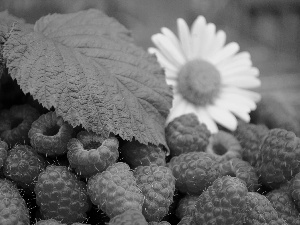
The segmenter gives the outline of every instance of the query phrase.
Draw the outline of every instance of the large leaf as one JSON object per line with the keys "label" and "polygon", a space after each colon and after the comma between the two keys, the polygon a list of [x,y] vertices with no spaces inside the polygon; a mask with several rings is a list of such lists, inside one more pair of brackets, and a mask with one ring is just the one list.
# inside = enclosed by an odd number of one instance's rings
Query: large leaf
{"label": "large leaf", "polygon": [[33,30],[16,25],[4,45],[4,55],[10,75],[17,81],[24,93],[29,93],[45,107],[49,109],[55,107],[57,114],[61,116],[73,126],[81,125],[88,130],[107,135],[111,132],[127,140],[131,140],[133,137],[142,143],[162,144],[166,146],[164,134],[164,126],[172,101],[172,93],[170,87],[166,84],[164,74],[154,57],[150,55],[142,49],[134,45],[127,29],[115,20],[96,10],[89,10],[76,13],[63,15],[57,14],[49,15],[36,22]]}

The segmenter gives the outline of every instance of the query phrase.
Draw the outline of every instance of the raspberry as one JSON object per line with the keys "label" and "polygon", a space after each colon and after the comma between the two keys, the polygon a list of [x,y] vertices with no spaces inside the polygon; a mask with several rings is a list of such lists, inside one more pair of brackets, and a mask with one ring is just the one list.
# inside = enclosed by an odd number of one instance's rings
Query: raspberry
{"label": "raspberry", "polygon": [[86,216],[85,212],[90,208],[90,204],[87,196],[85,184],[77,179],[75,175],[68,171],[67,167],[63,166],[53,166],[51,165],[46,168],[46,170],[40,173],[35,187],[36,201],[37,204],[40,208],[42,214],[45,219],[49,219],[52,218],[60,221],[66,223],[81,222],[85,220]]}
{"label": "raspberry", "polygon": [[196,208],[196,203],[198,199],[199,196],[188,195],[184,197],[179,201],[176,211],[176,216],[181,219],[184,217],[188,216],[192,216],[194,213]]}
{"label": "raspberry", "polygon": [[11,181],[4,179],[0,179],[0,224],[3,225],[27,225],[30,223],[29,216],[29,211],[24,200],[21,196],[18,190],[13,184]]}
{"label": "raspberry", "polygon": [[201,152],[205,151],[207,146],[209,142],[209,138],[211,135],[210,131],[207,128],[205,124],[200,123],[196,115],[192,113],[189,113],[176,118],[167,125],[165,129],[165,133],[167,144],[170,150],[170,156],[177,156],[183,153],[194,152]]}
{"label": "raspberry", "polygon": [[277,212],[279,217],[285,220],[288,224],[293,225],[300,225],[300,217],[296,207],[290,194],[288,188],[286,191],[282,188],[274,190],[273,190],[266,195],[266,197],[271,203],[273,207]]}
{"label": "raspberry", "polygon": [[98,172],[102,172],[109,166],[116,162],[119,156],[118,148],[119,144],[118,140],[114,137],[110,137],[106,139],[98,135],[86,131],[82,131],[77,134],[77,138],[73,138],[68,142],[67,149],[68,149],[67,156],[70,163],[70,168],[75,168],[76,173],[85,177],[90,177]]}
{"label": "raspberry", "polygon": [[246,214],[246,197],[248,192],[246,187],[243,181],[238,178],[229,176],[224,176],[215,180],[212,185],[207,188],[199,197],[196,203],[196,208],[194,216],[194,221],[197,225],[220,224],[225,224],[238,225],[242,224],[245,218]]}
{"label": "raspberry", "polygon": [[194,221],[192,216],[186,216],[184,217],[183,217],[177,225],[196,225],[196,223]]}
{"label": "raspberry", "polygon": [[7,156],[8,146],[6,142],[0,140],[0,170],[4,164],[5,160],[6,162]]}
{"label": "raspberry", "polygon": [[4,167],[4,175],[14,181],[19,185],[26,188],[33,189],[37,179],[38,175],[44,170],[46,166],[45,161],[41,156],[37,154],[33,148],[27,145],[17,145],[12,149],[10,150],[6,161]]}
{"label": "raspberry", "polygon": [[293,179],[292,179],[290,183],[289,190],[291,196],[294,202],[298,208],[299,210],[300,208],[300,173],[297,173]]}
{"label": "raspberry", "polygon": [[148,224],[145,218],[140,210],[133,209],[129,209],[118,215],[114,217],[109,221],[108,225],[148,225]]}
{"label": "raspberry", "polygon": [[280,99],[276,96],[268,95],[264,95],[261,100],[257,105],[257,109],[253,113],[252,118],[253,116],[253,121],[257,124],[265,124],[269,129],[279,128],[294,132],[297,136],[300,135],[300,128],[298,120],[297,113],[294,108],[287,104],[286,99]]}
{"label": "raspberry", "polygon": [[152,221],[154,222],[149,222],[148,225],[171,225],[169,222],[165,221],[156,222]]}
{"label": "raspberry", "polygon": [[42,220],[38,221],[35,225],[66,225],[68,224],[62,223],[54,219],[49,219],[47,220]]}
{"label": "raspberry", "polygon": [[281,129],[272,129],[262,143],[260,153],[258,159],[258,172],[260,176],[262,183],[267,186],[272,187],[277,187],[282,184],[288,181],[300,171],[300,138],[296,137],[294,133],[292,132]]}
{"label": "raspberry", "polygon": [[91,200],[93,204],[95,204],[111,218],[124,212],[130,209],[134,209],[142,211],[142,206],[144,201],[144,197],[137,185],[136,180],[128,165],[122,162],[118,162],[110,166],[104,171],[93,176],[88,180],[87,190]]}
{"label": "raspberry", "polygon": [[170,206],[173,201],[173,197],[175,190],[175,179],[171,171],[168,167],[163,166],[159,166],[155,164],[151,164],[150,166],[141,166],[137,167],[134,171],[134,175],[136,178],[138,187],[139,187],[145,197],[143,208],[143,214],[147,221],[153,221],[157,222],[161,220],[168,212]]}
{"label": "raspberry", "polygon": [[152,163],[154,163],[160,166],[165,166],[166,164],[166,159],[165,161],[166,154],[161,148],[161,147],[150,144],[147,145],[139,143],[138,141],[132,141],[123,145],[121,149],[120,148],[120,152],[125,162],[129,164],[132,168],[135,168],[139,166],[148,166]]}
{"label": "raspberry", "polygon": [[220,162],[227,161],[233,158],[242,158],[241,153],[242,155],[242,148],[238,140],[231,134],[227,132],[223,131],[220,130],[219,132],[212,135],[211,140],[206,151],[207,152],[216,156]]}
{"label": "raspberry", "polygon": [[28,136],[30,140],[31,145],[40,153],[51,156],[57,155],[61,155],[67,152],[67,142],[72,138],[73,128],[68,123],[63,121],[62,117],[58,117],[55,112],[49,112],[42,115],[36,120],[32,123],[31,128],[28,133]]}
{"label": "raspberry", "polygon": [[0,121],[0,136],[1,140],[5,141],[12,148],[16,143],[21,144],[29,144],[28,133],[30,129],[32,124],[39,116],[38,111],[29,105],[25,104],[21,105],[12,106],[9,110],[5,109],[1,111],[0,116],[1,120]]}
{"label": "raspberry", "polygon": [[191,152],[189,153],[185,153],[178,156],[173,157],[168,164],[168,166],[172,171],[173,174],[176,179],[175,185],[178,190],[183,193],[187,193],[193,195],[199,195],[209,186],[210,186],[213,181],[219,177],[218,163],[216,157],[208,153],[204,152]]}
{"label": "raspberry", "polygon": [[221,163],[219,166],[221,175],[223,176],[228,175],[239,178],[240,179],[244,181],[248,189],[248,191],[255,191],[257,190],[259,186],[258,181],[258,176],[257,176],[255,168],[250,165],[249,163],[238,158],[234,158],[226,162]]}
{"label": "raspberry", "polygon": [[287,225],[283,219],[279,218],[279,217],[276,211],[273,207],[270,201],[264,196],[256,192],[248,192],[246,199],[247,199],[246,210],[247,215],[246,216],[245,221],[245,225],[251,225],[255,224],[260,225],[270,225],[268,224],[277,225]]}
{"label": "raspberry", "polygon": [[243,150],[242,151],[242,159],[248,162],[254,167],[256,166],[257,161],[260,148],[261,145],[264,139],[267,135],[269,130],[266,126],[262,125],[259,125],[251,124],[241,121],[239,121],[237,128],[234,132],[234,135],[240,143],[241,146]]}

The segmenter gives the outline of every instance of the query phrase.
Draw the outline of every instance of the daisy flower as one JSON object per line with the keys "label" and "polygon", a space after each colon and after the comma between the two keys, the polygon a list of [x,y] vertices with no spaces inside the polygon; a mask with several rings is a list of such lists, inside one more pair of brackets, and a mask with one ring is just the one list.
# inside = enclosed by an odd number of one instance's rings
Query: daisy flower
{"label": "daisy flower", "polygon": [[232,131],[236,129],[237,125],[237,117],[247,122],[251,121],[250,120],[249,112],[256,109],[256,104],[261,98],[260,94],[248,89],[258,88],[261,83],[259,79],[259,70],[252,66],[252,61],[248,52],[239,52],[240,47],[237,43],[233,42],[226,44],[226,34],[223,30],[216,31],[216,26],[212,23],[207,23],[203,16],[199,16],[194,22],[190,29],[185,21],[180,18],[177,20],[178,32],[178,38],[170,29],[163,27],[159,33],[152,36],[152,40],[157,48],[149,48],[149,53],[156,55],[158,61],[165,71],[166,77],[166,82],[173,87],[173,104],[167,119],[167,123],[171,121],[175,118],[184,114],[191,113],[196,114],[200,122],[205,124],[212,133],[218,132],[218,124]]}

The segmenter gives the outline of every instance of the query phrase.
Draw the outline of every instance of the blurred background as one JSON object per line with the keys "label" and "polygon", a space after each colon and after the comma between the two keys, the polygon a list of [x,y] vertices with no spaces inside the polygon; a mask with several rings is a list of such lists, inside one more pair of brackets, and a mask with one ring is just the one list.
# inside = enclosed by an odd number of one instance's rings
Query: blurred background
{"label": "blurred background", "polygon": [[168,27],[176,33],[176,19],[179,17],[184,18],[190,25],[198,15],[204,15],[208,21],[216,24],[218,29],[222,29],[226,31],[227,35],[227,41],[237,41],[240,45],[242,50],[250,51],[255,66],[259,68],[261,72],[262,86],[259,90],[263,93],[271,93],[279,96],[300,107],[299,92],[300,94],[300,69],[299,65],[300,51],[300,0],[48,0],[0,0],[0,11],[8,10],[8,12],[16,16],[24,19],[29,23],[33,23],[42,16],[52,13],[70,13],[90,8],[96,8],[104,11],[110,16],[114,17],[121,23],[131,30],[137,45],[141,46],[145,49],[152,45],[151,40],[151,35],[160,32],[160,28],[164,26]]}

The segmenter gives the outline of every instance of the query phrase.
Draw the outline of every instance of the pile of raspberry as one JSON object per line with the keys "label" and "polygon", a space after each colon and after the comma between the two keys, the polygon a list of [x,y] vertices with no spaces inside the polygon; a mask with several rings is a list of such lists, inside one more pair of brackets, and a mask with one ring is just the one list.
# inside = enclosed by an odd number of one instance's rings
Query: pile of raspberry
{"label": "pile of raspberry", "polygon": [[[44,112],[37,109],[39,116],[31,120],[27,119],[26,112],[22,117],[26,122],[26,133],[23,122],[21,136],[19,132],[9,132],[11,128],[7,125],[9,135],[0,140],[0,225],[78,225],[82,224],[99,225],[123,225],[127,224],[164,225],[170,224],[189,225],[244,225],[257,224],[300,225],[300,138],[292,131],[281,128],[270,128],[263,124],[239,122],[237,129],[233,132],[221,128],[217,134],[211,134],[205,124],[200,123],[195,114],[187,114],[176,118],[164,127],[167,148],[150,144],[143,144],[133,140],[128,142],[113,134],[106,137],[87,131],[80,127],[73,128],[53,111]],[[17,125],[12,129],[19,129]]]}

